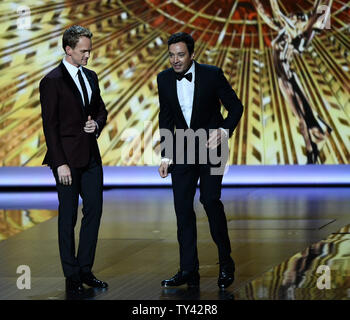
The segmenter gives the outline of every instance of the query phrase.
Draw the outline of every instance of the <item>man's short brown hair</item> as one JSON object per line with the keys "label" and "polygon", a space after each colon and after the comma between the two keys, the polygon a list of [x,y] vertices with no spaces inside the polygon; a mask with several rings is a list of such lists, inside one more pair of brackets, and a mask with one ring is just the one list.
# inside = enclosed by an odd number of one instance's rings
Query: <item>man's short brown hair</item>
{"label": "man's short brown hair", "polygon": [[74,49],[79,40],[79,38],[84,36],[90,39],[91,39],[93,35],[90,30],[84,27],[76,25],[75,25],[65,30],[65,31],[63,35],[62,42],[63,48],[65,52],[65,50],[66,46],[70,46],[73,50]]}

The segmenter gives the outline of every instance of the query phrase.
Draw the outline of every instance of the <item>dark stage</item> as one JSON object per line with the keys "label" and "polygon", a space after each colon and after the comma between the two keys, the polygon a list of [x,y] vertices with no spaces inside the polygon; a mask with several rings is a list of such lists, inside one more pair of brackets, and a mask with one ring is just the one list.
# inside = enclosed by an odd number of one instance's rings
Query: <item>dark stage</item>
{"label": "dark stage", "polygon": [[[227,217],[233,257],[236,263],[235,282],[225,291],[219,291],[216,283],[219,269],[216,248],[210,236],[208,222],[197,191],[195,202],[195,210],[197,215],[198,243],[201,281],[199,290],[187,290],[186,286],[168,289],[161,288],[160,282],[177,272],[179,259],[172,191],[168,188],[121,188],[104,190],[104,209],[93,271],[97,277],[109,283],[109,288],[104,291],[92,290],[82,299],[107,300],[268,300],[341,300],[350,298],[350,227],[348,217],[350,210],[350,189],[345,187],[314,187],[277,188],[251,187],[223,188],[222,197]],[[0,192],[0,300],[67,300],[58,251],[57,230],[57,197],[55,192]],[[17,289],[17,279],[22,275],[15,270],[22,265],[29,266],[31,273],[30,289]],[[320,266],[329,267],[330,289],[319,287],[320,277],[324,276],[325,272],[316,273]],[[76,237],[79,230],[80,210],[76,232]]]}

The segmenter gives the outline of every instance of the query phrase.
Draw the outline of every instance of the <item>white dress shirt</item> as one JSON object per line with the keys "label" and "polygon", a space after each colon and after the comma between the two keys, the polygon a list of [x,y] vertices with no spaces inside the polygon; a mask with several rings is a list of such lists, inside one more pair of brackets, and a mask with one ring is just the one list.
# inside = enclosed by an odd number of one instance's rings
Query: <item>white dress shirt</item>
{"label": "white dress shirt", "polygon": [[81,74],[85,84],[87,90],[89,101],[90,102],[91,100],[92,90],[89,83],[87,78],[84,72],[83,71],[81,65],[79,68],[73,65],[66,61],[65,57],[62,61],[69,73],[78,88],[82,98],[82,101],[84,101],[84,97],[82,89],[79,81],[78,74],[78,70],[80,70]]}
{"label": "white dress shirt", "polygon": [[192,62],[192,66],[190,68],[185,74],[192,73],[192,80],[191,82],[184,78],[180,80],[176,80],[177,92],[177,94],[180,106],[188,127],[190,127],[193,103],[194,95],[195,72],[195,66],[194,62]]}

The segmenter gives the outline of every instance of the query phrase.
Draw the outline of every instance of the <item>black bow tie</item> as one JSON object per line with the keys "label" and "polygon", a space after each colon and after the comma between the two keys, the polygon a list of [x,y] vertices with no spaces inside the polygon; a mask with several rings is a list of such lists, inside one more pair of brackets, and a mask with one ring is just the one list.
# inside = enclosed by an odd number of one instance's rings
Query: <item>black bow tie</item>
{"label": "black bow tie", "polygon": [[188,73],[184,75],[179,73],[176,73],[176,79],[180,81],[181,80],[184,78],[186,78],[190,83],[192,80],[192,73]]}

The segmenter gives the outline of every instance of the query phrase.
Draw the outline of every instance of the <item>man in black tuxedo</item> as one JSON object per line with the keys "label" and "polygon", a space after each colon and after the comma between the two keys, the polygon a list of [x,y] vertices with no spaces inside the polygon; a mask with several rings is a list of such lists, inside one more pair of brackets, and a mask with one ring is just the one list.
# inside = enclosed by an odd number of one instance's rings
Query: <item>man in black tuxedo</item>
{"label": "man in black tuxedo", "polygon": [[[102,164],[97,139],[106,123],[107,113],[104,103],[101,97],[97,76],[94,71],[84,68],[88,61],[92,47],[91,37],[92,33],[87,29],[80,26],[72,26],[63,33],[63,48],[66,54],[61,63],[47,74],[40,82],[40,96],[44,134],[46,139],[47,151],[43,163],[49,165],[55,178],[59,201],[58,232],[60,256],[64,274],[66,278],[66,293],[84,293],[83,283],[92,287],[105,288],[109,285],[99,280],[93,275],[92,271],[102,210],[103,178]],[[75,254],[75,244],[74,229],[76,224],[79,194],[83,201],[83,217],[81,225],[78,252]]]}
{"label": "man in black tuxedo", "polygon": [[[214,171],[215,166],[210,157],[210,150],[217,150],[220,156],[221,145],[227,144],[227,139],[231,136],[243,113],[243,106],[225,77],[222,70],[214,66],[199,64],[194,60],[194,39],[188,34],[181,32],[172,35],[168,41],[169,58],[172,67],[158,74],[157,79],[160,108],[159,117],[159,126],[161,135],[162,160],[159,170],[160,176],[164,178],[171,172],[175,209],[177,220],[177,231],[180,253],[180,270],[176,275],[169,279],[162,281],[162,286],[168,287],[186,284],[190,286],[198,286],[200,281],[197,247],[197,238],[196,219],[193,204],[197,183],[200,178],[200,201],[203,205],[208,217],[211,235],[217,246],[220,266],[218,281],[219,288],[224,289],[233,283],[234,279],[235,264],[230,254],[231,249],[223,203],[220,201],[223,171],[219,174]],[[195,139],[194,147],[188,149],[189,141],[188,137],[201,131],[207,133],[204,143]],[[190,132],[185,140],[178,143],[177,138],[182,130],[186,130]],[[227,116],[224,120],[221,112],[221,102],[228,112]],[[166,138],[174,137],[173,145],[168,143]],[[222,154],[221,162],[226,163],[227,157]],[[203,160],[203,147],[208,158]]]}

